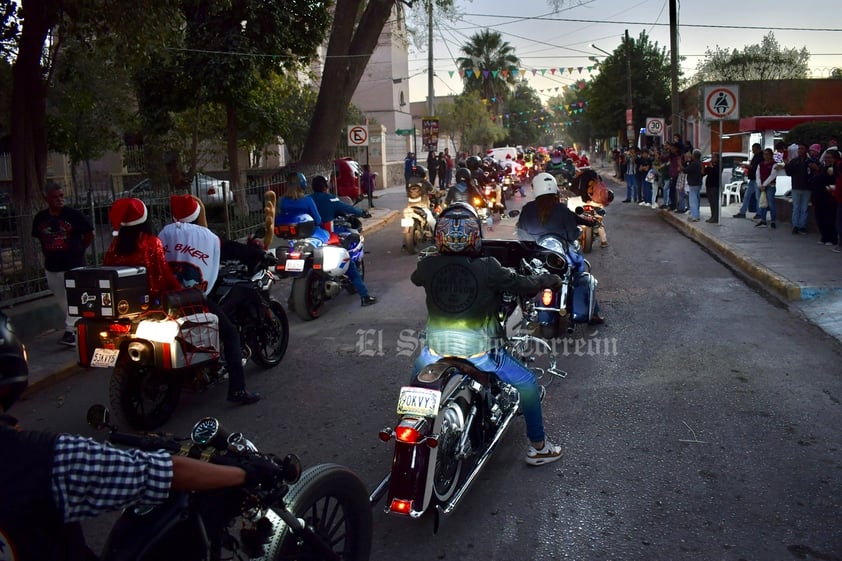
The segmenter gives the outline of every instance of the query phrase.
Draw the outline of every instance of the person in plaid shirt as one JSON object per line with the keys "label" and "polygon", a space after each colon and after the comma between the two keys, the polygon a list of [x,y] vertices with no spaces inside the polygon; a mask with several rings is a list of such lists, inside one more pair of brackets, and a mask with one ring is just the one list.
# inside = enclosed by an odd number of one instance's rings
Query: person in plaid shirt
{"label": "person in plaid shirt", "polygon": [[270,461],[255,457],[240,467],[208,463],[159,451],[122,450],[81,436],[20,430],[14,418],[5,413],[27,387],[28,371],[25,352],[6,316],[0,311],[0,445],[4,458],[0,463],[0,560],[80,560],[97,558],[85,543],[78,521],[133,505],[156,505],[168,500],[171,491],[198,491],[259,483],[277,480],[279,468]]}

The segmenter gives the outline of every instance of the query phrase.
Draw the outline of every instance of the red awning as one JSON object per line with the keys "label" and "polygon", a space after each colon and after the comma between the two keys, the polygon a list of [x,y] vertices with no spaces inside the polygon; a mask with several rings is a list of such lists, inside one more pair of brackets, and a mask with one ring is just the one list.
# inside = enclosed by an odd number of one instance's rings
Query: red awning
{"label": "red awning", "polygon": [[800,124],[813,121],[842,121],[842,115],[793,115],[789,116],[759,116],[739,119],[739,130],[751,132],[769,130],[787,131]]}

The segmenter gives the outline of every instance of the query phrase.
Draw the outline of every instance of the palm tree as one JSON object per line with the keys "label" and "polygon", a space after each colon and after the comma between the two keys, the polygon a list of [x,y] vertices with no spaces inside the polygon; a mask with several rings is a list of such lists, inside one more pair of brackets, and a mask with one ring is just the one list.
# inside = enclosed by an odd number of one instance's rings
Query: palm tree
{"label": "palm tree", "polygon": [[[478,91],[483,99],[488,99],[496,114],[510,92],[516,84],[516,71],[521,61],[514,53],[514,48],[507,42],[503,40],[500,33],[486,29],[470,37],[468,44],[463,45],[461,49],[465,56],[457,58],[458,67],[465,73],[465,92]],[[472,73],[476,70],[482,74],[478,77]]]}

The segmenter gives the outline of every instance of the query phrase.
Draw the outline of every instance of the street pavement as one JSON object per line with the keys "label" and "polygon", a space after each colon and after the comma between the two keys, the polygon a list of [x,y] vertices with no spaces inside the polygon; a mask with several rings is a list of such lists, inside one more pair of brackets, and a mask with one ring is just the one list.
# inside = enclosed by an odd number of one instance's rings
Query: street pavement
{"label": "street pavement", "polygon": [[[752,219],[731,218],[739,209],[737,202],[723,207],[718,225],[705,222],[710,215],[707,199],[702,198],[701,222],[688,222],[689,215],[635,205],[633,211],[655,213],[682,234],[700,244],[756,289],[779,301],[793,313],[801,316],[817,326],[830,337],[842,342],[842,253],[833,253],[830,247],[818,244],[818,233],[812,232],[807,235],[792,235],[788,216],[778,216],[778,229],[756,228]],[[30,393],[73,375],[76,368],[76,350],[56,344],[61,332],[53,331],[26,339],[30,368]],[[401,209],[380,208],[375,200],[371,218],[363,220],[365,234],[371,234],[397,218]],[[625,195],[625,184],[614,178],[608,169],[599,169],[616,197],[612,206],[621,205]],[[497,228],[504,229],[513,228],[515,220],[499,222]],[[383,194],[400,192],[403,185],[382,190]],[[644,251],[633,258],[646,259]],[[597,248],[593,251],[611,251],[610,247],[604,250]]]}

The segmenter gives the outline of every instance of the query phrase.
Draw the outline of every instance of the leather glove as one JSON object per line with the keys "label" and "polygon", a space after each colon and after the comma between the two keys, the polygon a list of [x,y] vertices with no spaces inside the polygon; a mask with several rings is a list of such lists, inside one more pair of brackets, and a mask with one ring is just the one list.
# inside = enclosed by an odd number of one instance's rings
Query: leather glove
{"label": "leather glove", "polygon": [[246,486],[252,488],[259,486],[270,488],[279,485],[283,482],[283,472],[281,467],[273,456],[269,455],[251,455],[242,459],[240,466],[246,473]]}
{"label": "leather glove", "polygon": [[557,290],[562,287],[563,283],[562,279],[559,275],[553,274],[542,274],[539,278],[540,282],[543,287]]}

